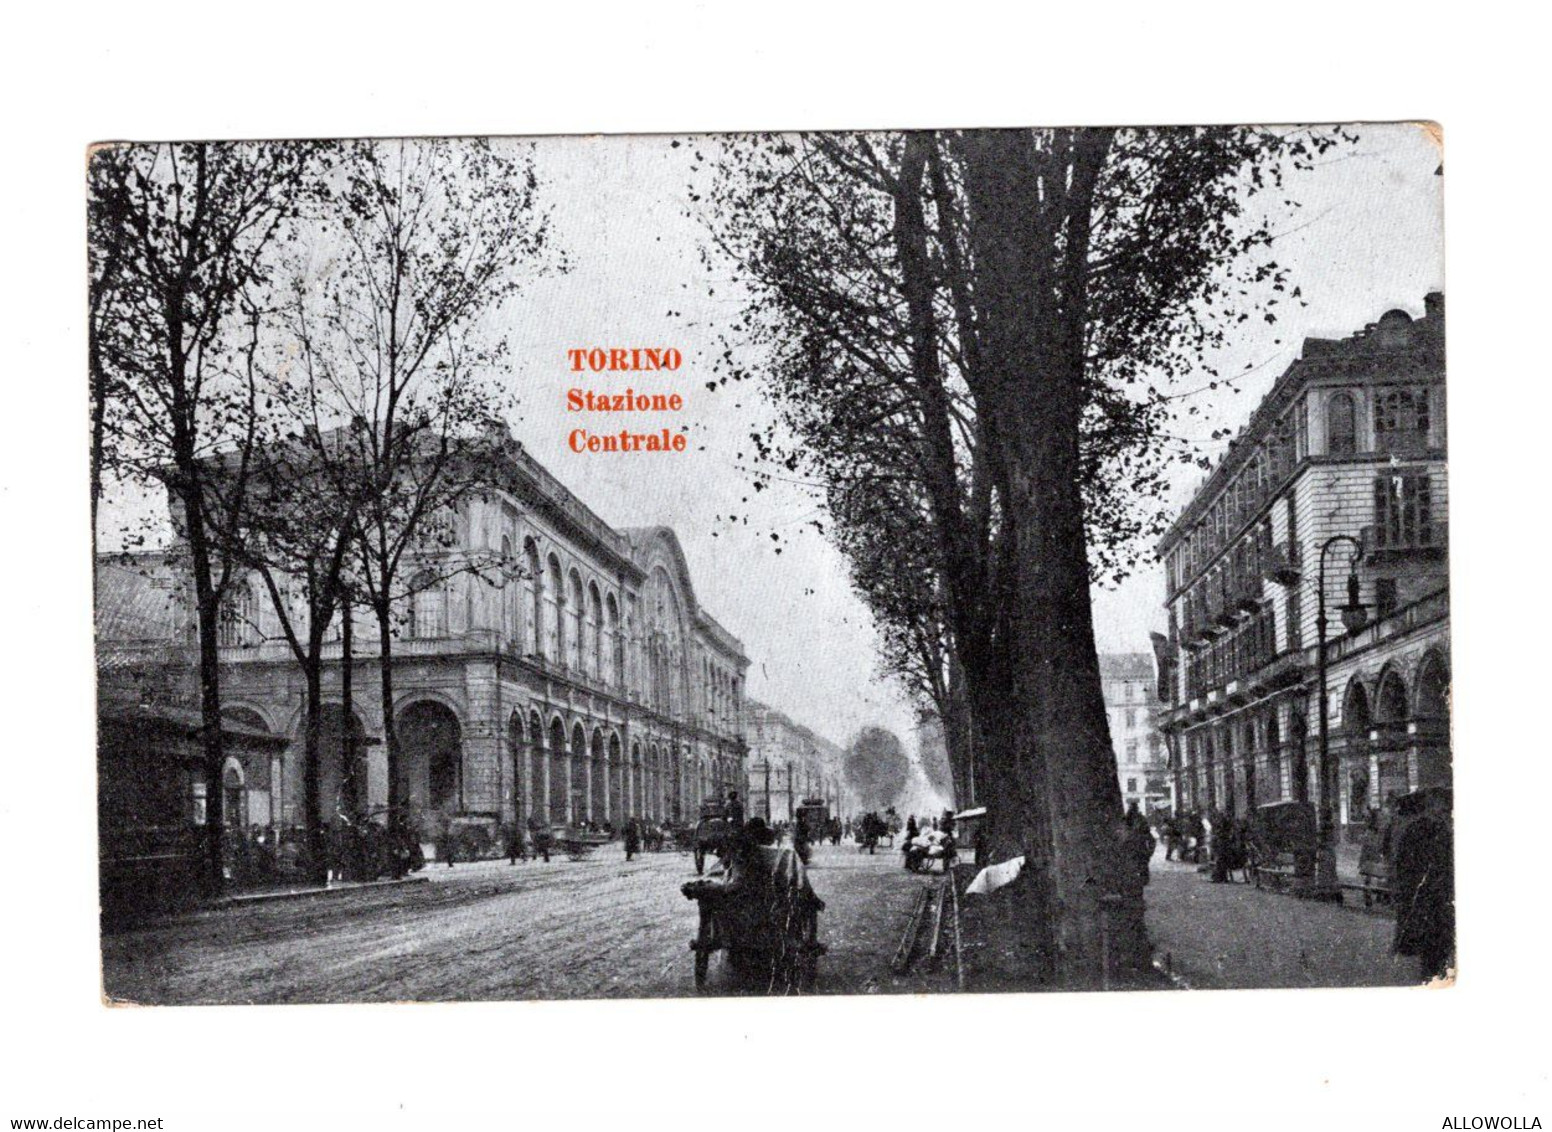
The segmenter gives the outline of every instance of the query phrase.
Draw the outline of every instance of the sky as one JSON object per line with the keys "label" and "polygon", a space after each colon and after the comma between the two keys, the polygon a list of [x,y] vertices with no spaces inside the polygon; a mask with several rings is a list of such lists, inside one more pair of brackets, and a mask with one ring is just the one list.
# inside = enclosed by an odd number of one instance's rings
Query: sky
{"label": "sky", "polygon": [[[709,273],[698,252],[706,237],[689,196],[691,146],[674,147],[665,136],[544,138],[534,143],[536,171],[569,272],[531,278],[491,325],[512,345],[502,381],[518,396],[511,429],[528,450],[604,520],[616,527],[673,526],[683,547],[698,602],[742,641],[750,662],[747,693],[843,745],[865,724],[888,726],[914,750],[913,710],[896,684],[878,679],[874,625],[848,584],[844,562],[808,521],[820,517],[816,499],[802,487],[778,482],[756,494],[737,466],[743,441],[771,412],[750,384],[707,390],[716,331],[740,309],[737,285],[725,272]],[[1275,255],[1301,289],[1307,306],[1287,311],[1274,326],[1254,318],[1215,363],[1224,374],[1253,370],[1236,394],[1210,393],[1186,433],[1214,456],[1225,446],[1208,438],[1214,429],[1237,429],[1298,352],[1304,337],[1345,336],[1396,306],[1421,315],[1424,294],[1442,287],[1442,186],[1435,144],[1417,125],[1360,127],[1357,146],[1331,154],[1276,196],[1303,205],[1275,223]],[[1149,651],[1149,631],[1164,626],[1162,576],[1147,560],[1119,587],[1095,590],[1095,629],[1101,651]],[[691,447],[682,454],[578,454],[567,449],[567,434],[579,425],[605,431],[622,426],[688,425]],[[567,349],[674,346],[685,360],[676,373],[595,375],[570,373]],[[682,413],[663,419],[566,413],[566,391],[574,386],[605,392],[678,392],[686,401]],[[1182,505],[1206,473],[1177,463],[1171,487],[1172,506]]]}

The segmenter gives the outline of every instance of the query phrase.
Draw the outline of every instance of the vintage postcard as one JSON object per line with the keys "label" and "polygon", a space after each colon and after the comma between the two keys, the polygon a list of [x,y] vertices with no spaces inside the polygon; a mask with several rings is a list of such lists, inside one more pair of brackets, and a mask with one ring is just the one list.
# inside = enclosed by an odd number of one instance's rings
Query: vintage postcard
{"label": "vintage postcard", "polygon": [[1421,985],[1454,977],[1455,958],[1442,134],[1431,123],[518,138],[102,143],[87,158],[102,990],[116,1004],[220,1004]]}

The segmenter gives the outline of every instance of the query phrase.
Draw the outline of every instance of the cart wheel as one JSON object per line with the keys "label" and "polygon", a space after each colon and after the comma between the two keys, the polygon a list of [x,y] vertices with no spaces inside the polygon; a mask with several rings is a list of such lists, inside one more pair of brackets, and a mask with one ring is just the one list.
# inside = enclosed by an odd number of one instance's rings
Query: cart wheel
{"label": "cart wheel", "polygon": [[703,874],[705,861],[705,849],[698,844],[694,850],[694,859],[697,876]]}

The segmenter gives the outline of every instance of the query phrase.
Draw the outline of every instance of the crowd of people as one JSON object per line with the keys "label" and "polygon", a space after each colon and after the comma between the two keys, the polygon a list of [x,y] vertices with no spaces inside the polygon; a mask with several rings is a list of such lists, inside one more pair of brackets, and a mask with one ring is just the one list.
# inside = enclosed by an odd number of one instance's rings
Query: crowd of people
{"label": "crowd of people", "polygon": [[908,817],[905,828],[905,836],[902,846],[905,867],[908,871],[917,872],[929,869],[933,863],[940,863],[946,873],[957,859],[957,846],[954,834],[954,815],[952,810],[944,810],[941,817],[924,818],[919,821],[914,813]]}

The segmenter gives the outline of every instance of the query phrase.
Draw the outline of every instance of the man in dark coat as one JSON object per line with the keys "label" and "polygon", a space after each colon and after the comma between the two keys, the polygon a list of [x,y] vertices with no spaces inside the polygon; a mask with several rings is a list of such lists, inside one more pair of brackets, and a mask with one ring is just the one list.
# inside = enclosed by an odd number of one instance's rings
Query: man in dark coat
{"label": "man in dark coat", "polygon": [[1150,862],[1156,846],[1156,841],[1146,820],[1141,813],[1135,801],[1129,804],[1126,816],[1128,851],[1134,868],[1139,875],[1141,884],[1147,885],[1150,874]]}
{"label": "man in dark coat", "polygon": [[541,856],[545,863],[550,863],[551,836],[549,828],[536,815],[529,818],[529,828],[535,857]]}
{"label": "man in dark coat", "polygon": [[1399,835],[1395,852],[1396,923],[1393,949],[1398,953],[1418,957],[1424,979],[1444,976],[1455,951],[1455,930],[1452,832],[1447,814],[1429,812],[1408,821]]}
{"label": "man in dark coat", "polygon": [[631,819],[625,824],[624,833],[624,847],[627,861],[632,860],[634,855],[640,852],[640,837],[638,825],[635,819]]}

